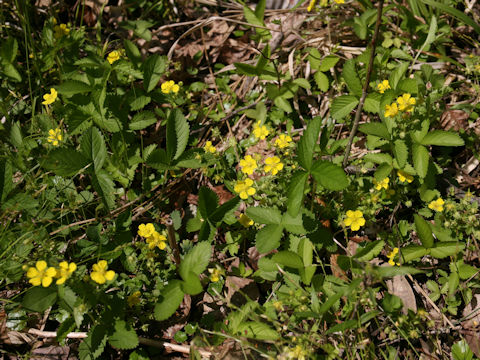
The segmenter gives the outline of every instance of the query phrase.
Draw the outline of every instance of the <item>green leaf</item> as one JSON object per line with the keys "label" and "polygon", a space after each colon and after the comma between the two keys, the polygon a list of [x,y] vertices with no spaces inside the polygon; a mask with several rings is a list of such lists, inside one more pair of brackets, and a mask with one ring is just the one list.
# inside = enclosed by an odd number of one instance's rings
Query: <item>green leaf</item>
{"label": "green leaf", "polygon": [[147,93],[153,90],[157,85],[164,73],[166,69],[166,58],[157,54],[155,54],[148,57],[144,64],[143,69],[143,74],[144,80],[143,84],[144,88]]}
{"label": "green leaf", "polygon": [[438,130],[434,130],[426,134],[422,140],[420,144],[425,145],[448,146],[462,146],[465,144],[463,139],[456,133],[447,131]]}
{"label": "green leaf", "polygon": [[391,277],[410,274],[416,274],[423,273],[423,271],[413,267],[403,266],[383,266],[381,267],[376,267],[374,272],[378,275],[377,276],[382,278]]}
{"label": "green leaf", "polygon": [[[278,224],[268,224],[258,231],[255,238],[257,250],[261,253],[266,253],[279,247],[281,238],[283,234],[283,226]],[[247,215],[250,217],[248,214],[248,208],[247,211]]]}
{"label": "green leaf", "polygon": [[355,96],[349,95],[343,95],[335,98],[332,103],[331,108],[331,116],[337,120],[341,120],[351,113],[353,109],[355,109],[358,104],[359,100]]}
{"label": "green leaf", "polygon": [[298,161],[301,166],[307,170],[310,170],[312,165],[315,146],[318,140],[320,130],[321,126],[321,117],[316,117],[308,123],[307,127],[299,141],[298,146]]}
{"label": "green leaf", "polygon": [[404,93],[417,94],[418,94],[418,87],[417,80],[415,79],[405,78],[407,79],[402,79],[398,84],[397,89]]}
{"label": "green leaf", "polygon": [[358,278],[354,280],[353,280],[348,287],[343,287],[339,289],[339,291],[332,295],[328,296],[327,300],[323,303],[318,312],[320,316],[321,315],[325,314],[342,296],[347,295],[359,286],[362,281],[362,280]]}
{"label": "green leaf", "polygon": [[51,151],[42,163],[42,166],[47,169],[52,171],[57,175],[66,177],[75,175],[77,173],[89,163],[88,159],[84,157],[81,153],[73,149],[69,148],[58,148]]}
{"label": "green leaf", "polygon": [[304,193],[306,184],[308,177],[308,173],[303,171],[296,171],[292,176],[289,184],[287,190],[287,210],[290,215],[294,217],[298,214],[302,206]]}
{"label": "green leaf", "polygon": [[432,44],[435,39],[435,35],[437,31],[438,27],[437,24],[437,20],[435,15],[432,15],[428,33],[425,41],[423,45],[422,44],[422,49]]}
{"label": "green leaf", "polygon": [[173,315],[178,308],[182,302],[184,297],[184,292],[182,291],[181,284],[182,284],[180,280],[172,280],[161,292],[162,300],[155,305],[154,314],[156,321],[162,321],[168,319],[172,315]]}
{"label": "green leaf", "polygon": [[429,225],[427,221],[425,220],[420,216],[416,214],[414,214],[414,218],[415,226],[417,233],[421,241],[423,246],[428,249],[428,248],[432,248],[434,243],[434,239],[432,234],[432,230]]}
{"label": "green leaf", "polygon": [[397,85],[402,78],[404,78],[406,70],[408,69],[409,63],[407,62],[400,62],[395,68],[390,75],[389,80],[390,87],[395,90],[397,87]]}
{"label": "green leaf", "polygon": [[10,140],[13,146],[19,149],[23,147],[23,137],[21,132],[20,123],[16,122],[12,124],[10,132]]}
{"label": "green leaf", "polygon": [[378,164],[382,164],[386,163],[386,164],[390,165],[394,162],[392,158],[389,154],[385,153],[369,153],[364,156],[363,159],[368,162],[372,162]]}
{"label": "green leaf", "polygon": [[298,235],[305,235],[307,232],[303,225],[303,218],[301,213],[299,213],[294,217],[293,217],[287,212],[283,214],[282,223],[283,226],[285,230],[291,233]]}
{"label": "green leaf", "polygon": [[266,6],[266,0],[259,0],[256,6],[255,7],[255,15],[259,20],[263,19]]}
{"label": "green leaf", "polygon": [[218,196],[209,188],[204,186],[199,189],[198,205],[198,209],[204,220],[205,219],[209,219],[211,214],[215,211],[218,205]]}
{"label": "green leaf", "polygon": [[0,60],[4,62],[11,63],[13,63],[17,55],[18,49],[18,43],[14,36],[9,36],[6,40],[2,42],[2,44],[0,48]]}
{"label": "green leaf", "polygon": [[329,55],[322,59],[322,60],[320,65],[318,69],[319,71],[324,72],[328,71],[330,69],[335,66],[340,59],[340,58],[334,55]]}
{"label": "green leaf", "polygon": [[138,66],[142,61],[142,57],[140,51],[134,43],[129,40],[125,39],[124,42],[124,48],[126,52],[127,57],[136,65]]}
{"label": "green leaf", "polygon": [[317,48],[309,48],[308,50],[309,54],[308,56],[308,60],[310,63],[311,68],[315,70],[318,70],[319,67],[321,62],[321,55]]}
{"label": "green leaf", "polygon": [[369,243],[364,247],[358,249],[354,257],[356,259],[359,261],[369,261],[380,254],[386,243],[382,240],[378,240]]}
{"label": "green leaf", "polygon": [[144,111],[134,115],[128,127],[132,130],[140,130],[145,128],[157,122],[157,121],[156,117],[154,113],[150,111]]}
{"label": "green leaf", "polygon": [[88,84],[77,80],[68,80],[63,83],[55,87],[58,93],[63,95],[69,97],[76,94],[89,92],[92,91],[92,87]]}
{"label": "green leaf", "polygon": [[412,150],[413,164],[415,169],[417,173],[421,178],[425,178],[427,174],[429,164],[430,156],[428,150],[424,146],[414,143],[412,146]]}
{"label": "green leaf", "polygon": [[303,268],[304,266],[303,262],[299,255],[293,252],[289,251],[280,251],[272,256],[272,261],[281,265],[297,269]]}
{"label": "green leaf", "polygon": [[379,182],[388,177],[393,169],[393,165],[387,163],[383,163],[379,166],[378,166],[374,174],[375,179]]}
{"label": "green leaf", "polygon": [[407,161],[408,153],[408,149],[406,143],[405,145],[405,141],[399,139],[394,142],[393,151],[395,157],[397,161],[399,167],[403,169],[405,166]]}
{"label": "green leaf", "polygon": [[345,62],[342,72],[342,76],[346,83],[350,93],[359,97],[362,95],[362,84],[356,70],[355,59],[350,59]]}
{"label": "green leaf", "polygon": [[164,149],[154,149],[148,157],[146,163],[153,168],[162,171],[172,169],[173,167],[169,165],[170,162]]}
{"label": "green leaf", "polygon": [[465,246],[465,244],[457,242],[437,242],[434,247],[433,246],[430,250],[430,255],[435,258],[440,259],[455,255],[463,250]]}
{"label": "green leaf", "polygon": [[72,332],[75,328],[76,326],[75,321],[72,316],[67,318],[67,319],[62,322],[59,326],[57,330],[57,334],[56,338],[57,342],[62,343],[66,338],[68,333]]}
{"label": "green leaf", "polygon": [[215,224],[221,222],[225,218],[227,214],[232,212],[236,210],[240,202],[240,197],[236,196],[220,206],[210,215],[210,221]]}
{"label": "green leaf", "polygon": [[313,245],[311,241],[307,238],[302,238],[299,243],[298,246],[297,252],[300,256],[302,258],[303,264],[306,267],[312,265],[313,259]]}
{"label": "green leaf", "polygon": [[184,151],[188,142],[189,134],[189,125],[187,121],[182,113],[180,109],[177,108],[172,110],[168,118],[167,123],[167,157],[174,160],[180,157]]}
{"label": "green leaf", "polygon": [[368,135],[372,135],[377,136],[381,138],[389,140],[390,138],[390,133],[389,133],[387,128],[383,123],[376,122],[372,123],[365,123],[360,125],[358,130]]}
{"label": "green leaf", "polygon": [[451,6],[432,0],[420,0],[424,3],[437,8],[441,10],[441,11],[449,14],[455,17],[459,20],[475,29],[475,30],[479,35],[480,33],[480,26],[472,19],[468,16],[462,12]]}
{"label": "green leaf", "polygon": [[87,335],[87,336],[79,346],[78,350],[79,354],[80,360],[93,360],[99,357],[103,352],[107,342],[107,334],[108,328],[104,325],[94,325],[90,330]]}
{"label": "green leaf", "polygon": [[259,322],[249,321],[251,322],[243,322],[238,325],[237,331],[240,335],[248,338],[252,338],[258,340],[268,340],[272,341],[280,338],[280,335],[275,330],[270,328],[267,324]]}
{"label": "green leaf", "polygon": [[416,260],[421,258],[427,254],[428,250],[422,246],[416,245],[410,245],[401,249],[401,255],[404,263],[407,263],[411,261]]}
{"label": "green leaf", "polygon": [[334,191],[345,189],[349,185],[349,181],[347,176],[342,168],[328,161],[318,160],[312,165],[311,173],[315,180],[322,186],[326,189]]}
{"label": "green leaf", "polygon": [[319,89],[324,92],[328,91],[329,87],[329,80],[327,76],[322,72],[321,71],[317,71],[314,75],[314,79]]}
{"label": "green leaf", "polygon": [[382,95],[378,93],[369,93],[365,99],[364,107],[364,111],[372,113],[377,114],[380,112],[380,102]]}
{"label": "green leaf", "polygon": [[10,160],[6,159],[1,159],[0,162],[0,203],[3,203],[7,196],[13,188],[13,173],[12,166]]}
{"label": "green leaf", "polygon": [[340,332],[342,333],[349,329],[352,330],[352,329],[356,329],[359,325],[357,320],[351,319],[353,320],[347,320],[338,324],[335,325],[328,329],[325,333],[325,335],[331,334],[336,332]]}
{"label": "green leaf", "polygon": [[187,279],[190,272],[198,275],[205,271],[208,265],[211,255],[212,251],[212,247],[209,242],[204,241],[196,244],[185,256],[180,265],[179,270],[179,274],[183,279]]}
{"label": "green leaf", "polygon": [[57,299],[57,290],[53,287],[40,287],[36,286],[30,288],[26,293],[22,301],[22,306],[28,310],[36,312],[44,312],[48,308],[54,305]]}
{"label": "green leaf", "polygon": [[288,113],[291,113],[293,110],[289,102],[285,97],[279,96],[274,99],[274,104],[281,109]]}
{"label": "green leaf", "polygon": [[182,283],[182,290],[186,293],[192,295],[196,295],[202,292],[203,288],[198,275],[192,272],[190,272],[186,274],[183,282]]}
{"label": "green leaf", "polygon": [[[138,96],[133,99],[133,100],[129,102],[130,109],[133,111],[137,111],[142,109],[151,102],[151,97],[143,95],[138,95]],[[133,118],[131,122],[135,122],[133,120]]]}
{"label": "green leaf", "polygon": [[85,132],[80,141],[80,150],[83,155],[88,159],[92,161],[94,165],[94,171],[97,172],[101,169],[105,161],[107,155],[105,142],[102,134],[99,129],[95,127],[91,127]]}
{"label": "green leaf", "polygon": [[452,354],[453,360],[472,360],[474,355],[470,348],[468,344],[465,340],[460,340],[452,346],[451,351],[452,349]]}
{"label": "green leaf", "polygon": [[114,330],[113,334],[109,336],[108,340],[111,346],[118,349],[123,350],[132,349],[138,346],[139,342],[138,337],[134,329],[128,324],[122,320],[116,320],[114,326]]}
{"label": "green leaf", "polygon": [[107,211],[113,210],[115,203],[115,187],[110,175],[104,170],[100,170],[92,175],[92,183],[93,187],[98,194],[102,199]]}
{"label": "green leaf", "polygon": [[19,72],[12,63],[5,63],[1,64],[0,62],[0,67],[2,70],[3,74],[15,81],[17,82],[21,82],[22,80],[21,74]]}
{"label": "green leaf", "polygon": [[246,215],[257,223],[262,224],[280,224],[282,221],[282,215],[280,211],[276,209],[272,208],[260,207],[250,207],[246,209]]}

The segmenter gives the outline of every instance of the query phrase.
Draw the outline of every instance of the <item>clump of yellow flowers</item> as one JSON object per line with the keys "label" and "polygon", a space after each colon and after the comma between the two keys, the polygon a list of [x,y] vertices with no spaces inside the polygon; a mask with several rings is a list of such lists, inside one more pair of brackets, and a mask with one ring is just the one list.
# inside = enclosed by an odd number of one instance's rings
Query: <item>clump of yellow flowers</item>
{"label": "clump of yellow flowers", "polygon": [[444,205],[445,202],[444,201],[441,197],[436,200],[431,201],[428,205],[428,208],[438,212],[442,212],[444,209],[443,205]]}
{"label": "clump of yellow flowers", "polygon": [[400,263],[394,261],[394,259],[397,255],[399,251],[399,248],[395,247],[387,256],[389,260],[388,259],[388,263],[392,266],[396,266],[394,265],[400,266]]}
{"label": "clump of yellow flowers", "polygon": [[268,136],[270,132],[266,126],[265,125],[261,125],[261,121],[259,120],[258,122],[254,124],[253,129],[253,133],[255,137],[256,138],[262,140],[263,140]]}
{"label": "clump of yellow flowers", "polygon": [[180,88],[181,87],[172,80],[170,80],[163,83],[162,82],[161,89],[162,93],[167,94],[171,93],[171,92],[175,94],[179,92]]}
{"label": "clump of yellow flowers", "polygon": [[239,165],[241,167],[241,171],[246,174],[248,175],[252,175],[254,171],[255,171],[257,167],[257,163],[255,159],[250,155],[246,155],[243,159],[240,160]]}
{"label": "clump of yellow flowers", "polygon": [[397,98],[395,102],[389,105],[386,105],[385,110],[384,116],[387,117],[393,117],[397,115],[399,111],[406,112],[412,112],[414,107],[416,103],[416,99],[411,97],[411,94],[407,93],[406,93],[401,96]]}
{"label": "clump of yellow flowers", "polygon": [[273,175],[276,175],[279,171],[283,169],[283,165],[284,166],[282,162],[280,162],[280,158],[276,156],[272,156],[265,159],[265,172],[269,172]]}
{"label": "clump of yellow flowers", "polygon": [[397,171],[397,175],[398,177],[400,182],[404,183],[405,182],[410,183],[412,182],[414,178],[413,176],[409,174],[404,171],[400,170]]}
{"label": "clump of yellow flowers", "polygon": [[[62,24],[54,26],[54,36],[57,40],[58,39],[70,33],[70,30],[66,24],[62,23]],[[54,22],[56,23],[56,21],[54,18]]]}
{"label": "clump of yellow flowers", "polygon": [[283,134],[281,134],[275,141],[275,146],[276,146],[280,149],[282,149],[288,147],[292,141],[292,139],[290,136]]}
{"label": "clump of yellow flowers", "polygon": [[382,82],[377,85],[377,88],[382,95],[387,89],[391,89],[390,85],[388,80],[383,80]]}
{"label": "clump of yellow flowers", "polygon": [[148,245],[149,249],[153,249],[157,247],[161,250],[166,249],[166,240],[167,240],[165,236],[157,232],[153,224],[151,222],[146,224],[140,224],[138,228],[138,235],[145,238]]}
{"label": "clump of yellow flowers", "polygon": [[77,268],[77,265],[74,263],[68,263],[67,261],[63,261],[60,263],[58,268],[52,267],[48,267],[47,262],[42,260],[36,262],[35,267],[29,267],[27,271],[26,275],[29,279],[29,283],[30,283],[34,286],[38,286],[49,287],[52,283],[54,278],[57,278],[56,283],[58,285],[64,284],[65,282]]}
{"label": "clump of yellow flowers", "polygon": [[206,144],[205,142],[204,148],[205,152],[213,154],[217,151],[215,147],[216,146],[213,146],[211,141],[206,141]]}
{"label": "clump of yellow flowers", "polygon": [[349,209],[346,213],[347,218],[346,218],[344,222],[346,226],[350,226],[351,230],[354,231],[358,231],[362,225],[363,226],[364,226],[366,222],[363,216],[363,215],[362,211],[358,210],[353,211]]}
{"label": "clump of yellow flowers", "polygon": [[47,140],[50,144],[51,142],[53,146],[58,146],[60,141],[62,141],[63,137],[59,128],[55,128],[57,129],[50,129],[48,133],[49,133]]}
{"label": "clump of yellow flowers", "polygon": [[92,270],[93,270],[90,275],[91,279],[95,282],[99,284],[103,284],[107,281],[112,281],[115,276],[115,272],[112,270],[107,270],[108,268],[108,264],[106,260],[100,260],[100,261],[92,266]]}
{"label": "clump of yellow flowers", "polygon": [[378,182],[377,181],[375,178],[373,181],[375,185],[375,189],[377,190],[381,190],[383,187],[386,191],[389,187],[389,178],[387,177],[382,180]]}
{"label": "clump of yellow flowers", "polygon": [[111,64],[112,64],[120,59],[121,55],[121,52],[117,50],[113,50],[115,51],[110,52],[107,57],[107,61]]}
{"label": "clump of yellow flowers", "polygon": [[53,88],[51,88],[50,91],[51,92],[44,95],[43,96],[44,101],[41,103],[44,105],[49,105],[53,103],[57,98],[57,91]]}
{"label": "clump of yellow flowers", "polygon": [[253,195],[256,193],[256,189],[252,187],[253,183],[253,180],[249,178],[244,179],[246,180],[238,180],[235,185],[234,187],[234,191],[239,194],[240,198],[244,200],[248,199],[248,197]]}

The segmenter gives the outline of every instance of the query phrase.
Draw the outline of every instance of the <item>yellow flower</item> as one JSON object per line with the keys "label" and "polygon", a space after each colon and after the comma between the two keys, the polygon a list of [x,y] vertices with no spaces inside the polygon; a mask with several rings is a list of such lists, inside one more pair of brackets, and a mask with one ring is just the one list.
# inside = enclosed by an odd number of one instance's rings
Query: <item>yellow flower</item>
{"label": "yellow flower", "polygon": [[399,110],[409,112],[413,111],[413,107],[416,103],[416,101],[414,97],[413,99],[409,93],[404,93],[401,97],[397,98],[397,102],[399,106]]}
{"label": "yellow flower", "polygon": [[343,0],[333,0],[338,4],[343,4],[346,2]]}
{"label": "yellow flower", "polygon": [[115,50],[111,52],[110,52],[107,57],[107,61],[111,64],[112,64],[116,61],[120,59],[121,55],[120,51],[116,50]]}
{"label": "yellow flower", "polygon": [[147,238],[153,235],[156,231],[154,225],[151,223],[147,223],[149,224],[140,224],[138,228],[138,235],[143,237]]}
{"label": "yellow flower", "polygon": [[262,140],[263,140],[268,136],[270,132],[269,131],[265,125],[261,125],[261,121],[258,121],[253,127],[253,133],[255,137],[256,138]]}
{"label": "yellow flower", "polygon": [[30,267],[27,272],[26,276],[29,278],[29,282],[34,286],[42,285],[44,287],[48,287],[51,283],[57,272],[54,267],[47,267],[47,263],[42,260],[37,261],[35,267]]}
{"label": "yellow flower", "polygon": [[397,171],[397,175],[398,177],[400,182],[406,182],[410,183],[413,181],[414,177],[411,175],[401,170],[399,170]]}
{"label": "yellow flower", "polygon": [[234,187],[234,191],[239,194],[241,199],[247,199],[249,195],[250,196],[254,195],[256,192],[255,188],[252,187],[253,183],[253,180],[249,178],[244,179],[246,180],[238,180]]}
{"label": "yellow flower", "polygon": [[180,88],[178,84],[174,84],[176,83],[172,80],[162,83],[161,87],[161,91],[165,94],[167,94],[171,92],[176,93],[174,94],[178,93],[178,92]]}
{"label": "yellow flower", "polygon": [[213,282],[218,282],[220,279],[221,275],[224,275],[225,271],[217,266],[215,269],[211,268],[208,269],[209,273],[211,274],[210,276],[210,280]]}
{"label": "yellow flower", "polygon": [[103,284],[107,281],[112,281],[115,276],[115,272],[111,270],[107,271],[108,265],[106,260],[100,260],[96,265],[95,263],[92,267],[92,271],[93,270],[90,276],[92,280],[99,284]]}
{"label": "yellow flower", "polygon": [[347,217],[344,222],[346,226],[350,226],[352,231],[357,231],[361,228],[360,227],[365,225],[365,220],[363,217],[363,213],[359,210],[351,211],[353,210],[348,210],[346,214]]}
{"label": "yellow flower", "polygon": [[245,227],[248,227],[254,224],[253,220],[251,219],[246,215],[242,213],[239,217],[238,219],[239,223]]}
{"label": "yellow flower", "polygon": [[289,146],[289,145],[292,141],[292,139],[290,136],[283,134],[282,134],[275,140],[275,144],[278,148],[282,149]]}
{"label": "yellow flower", "polygon": [[166,247],[166,240],[167,240],[165,236],[160,234],[156,231],[151,235],[152,236],[147,237],[146,241],[150,250],[156,247],[157,247],[161,250],[164,250]]}
{"label": "yellow flower", "polygon": [[140,299],[141,294],[140,291],[135,291],[135,292],[128,296],[127,301],[129,307],[132,307],[140,303],[141,300]]}
{"label": "yellow flower", "polygon": [[398,108],[396,103],[392,103],[391,105],[386,105],[385,107],[385,111],[384,116],[387,117],[393,117],[398,114]]}
{"label": "yellow flower", "polygon": [[269,157],[265,159],[265,171],[267,172],[271,172],[272,175],[276,175],[279,171],[283,169],[283,163],[281,163],[279,157],[275,156],[271,157]]}
{"label": "yellow flower", "polygon": [[59,128],[55,128],[57,129],[50,129],[49,131],[49,135],[47,139],[47,140],[50,144],[51,142],[53,146],[58,146],[60,141],[62,141],[63,137]]}
{"label": "yellow flower", "polygon": [[43,100],[42,104],[45,105],[49,105],[53,103],[56,100],[57,96],[57,91],[53,88],[50,89],[50,94],[46,93],[48,94],[43,95],[44,102]]}
{"label": "yellow flower", "polygon": [[388,80],[383,80],[382,82],[377,85],[377,88],[382,95],[387,89],[391,89],[390,85]]}
{"label": "yellow flower", "polygon": [[216,148],[213,146],[211,141],[206,141],[205,146],[204,144],[204,148],[205,152],[208,152],[214,154],[216,152]]}
{"label": "yellow flower", "polygon": [[441,198],[436,199],[438,200],[434,200],[429,203],[428,208],[438,212],[442,212],[444,209],[443,205],[444,205],[445,201]]}
{"label": "yellow flower", "polygon": [[62,23],[62,24],[54,26],[54,30],[55,32],[54,37],[58,39],[65,35],[68,35],[70,31],[70,30],[67,26],[67,25]]}
{"label": "yellow flower", "polygon": [[240,160],[239,164],[241,168],[241,171],[246,174],[249,175],[253,174],[253,173],[257,167],[257,163],[255,159],[253,159],[251,155],[247,155],[244,159]]}
{"label": "yellow flower", "polygon": [[279,311],[283,310],[283,303],[280,301],[277,301],[273,302],[273,307],[278,311]]}
{"label": "yellow flower", "polygon": [[300,345],[297,345],[297,346],[289,350],[287,354],[287,359],[304,360],[305,360],[307,355],[308,355],[307,351],[303,349]]}
{"label": "yellow flower", "polygon": [[392,266],[396,266],[394,265],[400,266],[400,264],[399,263],[394,261],[393,259],[395,258],[399,251],[399,250],[396,246],[387,256],[389,259],[388,263]]}
{"label": "yellow flower", "polygon": [[65,282],[77,268],[77,265],[73,262],[69,264],[67,261],[62,261],[59,265],[59,266],[56,270],[56,276],[58,279],[56,282],[57,285],[62,285],[60,284],[66,283]]}
{"label": "yellow flower", "polygon": [[314,7],[317,0],[311,0],[308,7],[307,6],[307,11],[310,12],[311,12]]}
{"label": "yellow flower", "polygon": [[373,181],[375,185],[375,189],[377,190],[381,190],[383,187],[385,190],[389,188],[389,178],[387,177],[385,178],[379,182],[377,182],[375,178]]}

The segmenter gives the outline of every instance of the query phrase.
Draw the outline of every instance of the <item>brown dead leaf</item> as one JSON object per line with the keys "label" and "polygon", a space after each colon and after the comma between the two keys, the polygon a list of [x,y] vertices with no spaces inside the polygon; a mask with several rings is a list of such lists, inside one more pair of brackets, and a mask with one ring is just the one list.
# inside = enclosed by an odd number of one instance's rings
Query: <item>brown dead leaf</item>
{"label": "brown dead leaf", "polygon": [[348,278],[345,272],[339,266],[337,262],[337,257],[338,259],[339,254],[331,254],[330,257],[330,261],[332,274],[336,277],[341,279],[345,281],[348,281]]}
{"label": "brown dead leaf", "polygon": [[258,301],[260,294],[258,288],[255,283],[252,279],[243,278],[234,276],[227,276],[226,278],[225,285],[227,289],[227,293],[226,298],[228,303],[232,303],[236,305],[236,306],[240,306],[246,303],[246,300],[245,296],[248,296],[251,300]]}
{"label": "brown dead leaf", "polygon": [[469,114],[464,111],[460,110],[447,110],[441,115],[440,122],[442,127],[446,130],[455,129],[453,130],[458,131],[461,129],[466,129],[468,126],[468,122]]}
{"label": "brown dead leaf", "polygon": [[412,288],[405,276],[395,276],[390,280],[386,280],[387,287],[390,294],[398,296],[402,300],[403,304],[402,312],[405,314],[407,313],[409,308],[415,312],[417,311],[417,306],[415,296]]}
{"label": "brown dead leaf", "polygon": [[32,351],[32,355],[29,359],[36,360],[65,360],[69,359],[70,347],[66,346],[61,347],[59,346],[50,346],[46,347],[38,348]]}
{"label": "brown dead leaf", "polygon": [[471,302],[465,306],[463,313],[463,317],[468,317],[468,320],[463,321],[462,324],[463,329],[461,331],[465,338],[470,348],[474,354],[478,357],[480,357],[480,294],[474,294]]}

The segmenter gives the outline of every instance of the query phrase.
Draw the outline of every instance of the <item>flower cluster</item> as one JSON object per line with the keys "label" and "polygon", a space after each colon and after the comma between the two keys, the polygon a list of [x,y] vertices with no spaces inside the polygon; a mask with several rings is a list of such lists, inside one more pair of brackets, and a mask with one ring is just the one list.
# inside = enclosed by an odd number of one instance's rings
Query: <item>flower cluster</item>
{"label": "flower cluster", "polygon": [[243,158],[245,159],[240,160],[239,165],[241,167],[241,171],[246,174],[248,175],[252,175],[253,173],[257,168],[257,163],[255,159],[253,159],[251,155],[247,155]]}
{"label": "flower cluster", "polygon": [[162,82],[161,89],[162,93],[167,94],[168,94],[171,92],[175,94],[179,92],[180,88],[181,87],[172,80],[170,80],[163,83]]}
{"label": "flower cluster", "polygon": [[401,96],[397,98],[395,102],[389,105],[386,105],[385,110],[384,116],[387,117],[393,117],[397,115],[399,111],[405,112],[409,112],[413,111],[414,106],[416,103],[416,99],[411,97],[411,94],[407,93],[406,93]]}
{"label": "flower cluster", "polygon": [[282,149],[288,147],[292,141],[292,139],[290,136],[283,134],[281,134],[275,141],[275,146],[276,146],[280,149]]}
{"label": "flower cluster", "polygon": [[151,222],[146,224],[140,224],[138,228],[138,235],[145,238],[148,245],[149,249],[153,249],[157,247],[161,250],[166,249],[166,240],[167,240],[165,236],[157,232],[153,224]]}
{"label": "flower cluster", "polygon": [[383,94],[386,90],[391,89],[390,85],[388,80],[383,80],[382,82],[377,85],[377,88],[380,93]]}
{"label": "flower cluster", "polygon": [[49,133],[47,140],[50,144],[51,142],[53,146],[58,146],[60,141],[62,141],[63,137],[60,129],[58,128],[54,129],[50,129],[48,133]]}
{"label": "flower cluster", "polygon": [[350,226],[351,230],[354,231],[358,231],[362,225],[363,226],[364,226],[366,222],[363,216],[363,215],[362,211],[358,210],[353,211],[349,209],[346,213],[347,218],[346,218],[344,222],[346,226]]}
{"label": "flower cluster", "polygon": [[387,177],[382,180],[378,182],[375,178],[373,181],[375,185],[375,189],[377,190],[381,190],[383,187],[386,191],[389,187],[389,178]]}
{"label": "flower cluster", "polygon": [[276,175],[279,171],[283,169],[283,164],[280,160],[280,158],[276,156],[272,156],[265,159],[265,172],[269,172],[273,175]]}
{"label": "flower cluster", "polygon": [[120,51],[116,50],[110,52],[107,57],[107,61],[111,64],[112,64],[120,59],[121,55]]}
{"label": "flower cluster", "polygon": [[431,201],[428,205],[428,208],[438,212],[442,212],[444,209],[443,205],[444,205],[445,202],[444,201],[441,197],[436,200]]}
{"label": "flower cluster", "polygon": [[409,174],[404,171],[400,170],[397,171],[397,175],[398,177],[400,182],[404,183],[405,182],[410,183],[412,182],[414,178],[413,176]]}
{"label": "flower cluster", "polygon": [[205,142],[204,148],[205,152],[213,154],[217,151],[215,147],[216,146],[213,146],[211,141],[206,141],[206,144]]}
{"label": "flower cluster", "polygon": [[400,263],[394,261],[394,259],[397,255],[399,251],[399,248],[395,247],[387,256],[389,260],[388,259],[388,263],[392,266],[396,266],[394,265],[400,266]]}
{"label": "flower cluster", "polygon": [[95,282],[99,284],[103,284],[107,281],[112,281],[115,276],[115,272],[112,270],[107,270],[108,268],[108,264],[106,260],[100,260],[100,261],[92,266],[92,270],[93,270],[90,275],[90,278]]}
{"label": "flower cluster", "polygon": [[234,187],[234,191],[239,194],[240,198],[244,200],[248,199],[248,196],[252,196],[256,193],[256,189],[252,187],[253,183],[253,180],[249,178],[244,179],[246,180],[238,180],[235,185]]}
{"label": "flower cluster", "polygon": [[70,30],[66,24],[62,23],[62,24],[54,26],[54,36],[57,40],[58,39],[70,33]]}
{"label": "flower cluster", "polygon": [[29,282],[34,286],[38,286],[49,287],[53,281],[53,278],[57,278],[56,283],[58,285],[64,284],[65,282],[77,268],[77,265],[74,263],[69,263],[66,261],[61,262],[58,268],[52,267],[48,267],[47,262],[42,260],[36,262],[35,267],[29,267],[27,271],[26,275],[29,279]]}
{"label": "flower cluster", "polygon": [[271,133],[265,125],[261,125],[261,121],[259,120],[258,122],[254,124],[253,129],[253,133],[255,137],[256,138],[262,140],[263,140]]}

